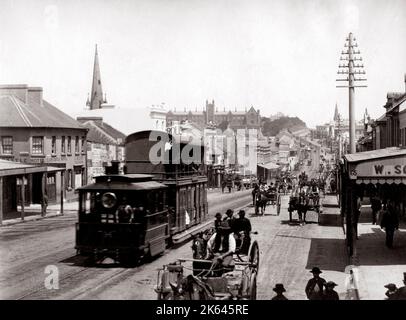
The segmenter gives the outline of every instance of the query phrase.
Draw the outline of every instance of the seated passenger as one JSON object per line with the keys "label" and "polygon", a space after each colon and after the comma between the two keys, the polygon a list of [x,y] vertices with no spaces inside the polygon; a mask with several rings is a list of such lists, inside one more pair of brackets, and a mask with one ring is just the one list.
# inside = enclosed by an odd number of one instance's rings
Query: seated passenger
{"label": "seated passenger", "polygon": [[238,213],[239,217],[240,218],[235,220],[235,230],[234,230],[237,240],[237,247],[239,248],[239,252],[244,253],[248,253],[249,246],[251,241],[250,235],[251,231],[251,224],[249,219],[245,217],[245,211],[241,209]]}
{"label": "seated passenger", "polygon": [[207,244],[207,250],[208,254],[207,259],[213,259],[214,263],[212,270],[216,270],[215,275],[219,276],[225,271],[232,271],[234,267],[233,260],[233,255],[236,249],[236,242],[230,227],[226,220],[218,227],[218,228],[215,234],[212,235]]}

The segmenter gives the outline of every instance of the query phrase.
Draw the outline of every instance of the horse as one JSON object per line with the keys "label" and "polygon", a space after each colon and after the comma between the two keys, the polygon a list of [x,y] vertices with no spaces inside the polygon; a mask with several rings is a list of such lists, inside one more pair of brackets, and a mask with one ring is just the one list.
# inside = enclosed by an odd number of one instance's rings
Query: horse
{"label": "horse", "polygon": [[268,196],[267,198],[265,194],[266,193],[259,191],[261,190],[257,190],[255,194],[255,214],[258,215],[261,211],[261,215],[264,215],[267,203],[269,200]]}
{"label": "horse", "polygon": [[302,189],[302,191],[298,192],[297,196],[292,197],[290,198],[288,212],[289,210],[289,221],[292,222],[292,211],[297,210],[300,223],[305,222],[306,222],[306,214],[308,209],[309,203],[309,198],[307,194],[307,190],[306,189]]}

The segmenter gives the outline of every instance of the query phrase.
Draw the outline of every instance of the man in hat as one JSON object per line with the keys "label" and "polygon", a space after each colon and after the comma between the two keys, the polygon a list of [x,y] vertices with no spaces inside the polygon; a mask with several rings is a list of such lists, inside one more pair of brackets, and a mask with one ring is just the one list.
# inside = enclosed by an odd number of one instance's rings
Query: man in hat
{"label": "man in hat", "polygon": [[396,296],[397,301],[398,300],[406,300],[406,272],[404,272],[403,275],[404,277],[403,282],[405,285],[405,286],[398,288]]}
{"label": "man in hat", "polygon": [[309,280],[307,284],[305,289],[306,295],[309,300],[322,300],[323,298],[323,293],[324,285],[327,281],[319,276],[323,272],[317,267],[313,267],[313,269],[309,272],[313,273],[313,278]]}
{"label": "man in hat", "polygon": [[251,241],[250,236],[251,228],[251,224],[249,219],[245,217],[245,210],[241,210],[238,212],[239,218],[234,220],[234,230],[233,230],[237,238],[238,246],[238,247],[242,253],[248,253],[249,246]]}
{"label": "man in hat", "polygon": [[332,281],[328,281],[330,282],[325,283],[325,288],[323,296],[323,300],[339,300],[339,296],[337,292],[334,289],[335,285],[336,286],[338,285]]}
{"label": "man in hat", "polygon": [[395,284],[391,283],[388,284],[384,286],[384,287],[388,289],[385,294],[388,297],[387,300],[397,300],[398,289],[397,288]]}
{"label": "man in hat", "polygon": [[276,293],[276,295],[270,300],[288,300],[283,294],[283,292],[287,292],[286,291],[283,285],[283,284],[277,283],[273,289]]}
{"label": "man in hat", "polygon": [[218,227],[216,232],[212,235],[207,244],[208,259],[214,259],[214,265],[213,269],[219,269],[220,265],[222,269],[220,275],[225,268],[226,271],[231,271],[233,268],[233,255],[236,249],[236,242],[231,229],[227,221],[223,221]]}
{"label": "man in hat", "polygon": [[214,224],[216,232],[217,232],[217,229],[220,225],[222,221],[222,214],[219,212],[218,211],[215,215],[215,219]]}
{"label": "man in hat", "polygon": [[226,216],[224,217],[223,221],[227,221],[227,222],[232,230],[233,232],[234,230],[234,224],[235,220],[234,215],[233,217],[234,211],[232,209],[228,209],[226,212]]}
{"label": "man in hat", "polygon": [[399,222],[396,209],[393,201],[388,199],[386,207],[384,204],[384,208],[382,216],[381,225],[381,229],[385,229],[386,235],[386,246],[389,248],[393,248],[393,240],[395,231],[399,226]]}

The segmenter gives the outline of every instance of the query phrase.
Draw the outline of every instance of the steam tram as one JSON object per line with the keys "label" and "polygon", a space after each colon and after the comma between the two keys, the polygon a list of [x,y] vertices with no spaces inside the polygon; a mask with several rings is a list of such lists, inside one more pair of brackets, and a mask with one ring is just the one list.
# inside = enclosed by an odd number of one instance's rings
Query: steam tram
{"label": "steam tram", "polygon": [[166,247],[181,241],[185,238],[185,231],[190,228],[199,224],[206,219],[208,209],[207,204],[207,185],[206,168],[204,164],[204,150],[201,145],[183,141],[180,137],[159,131],[140,131],[127,136],[125,143],[126,158],[123,170],[124,174],[119,174],[118,163],[112,163],[112,167],[107,167],[105,175],[97,177],[95,182],[77,189],[79,193],[79,216],[76,225],[76,249],[78,253],[88,255],[97,261],[107,256],[123,263],[135,263],[146,257],[153,257],[164,252]]}

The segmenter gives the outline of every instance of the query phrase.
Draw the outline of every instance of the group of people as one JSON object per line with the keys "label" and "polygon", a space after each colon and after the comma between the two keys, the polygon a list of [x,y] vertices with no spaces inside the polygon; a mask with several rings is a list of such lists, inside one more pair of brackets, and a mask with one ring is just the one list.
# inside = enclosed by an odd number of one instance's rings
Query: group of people
{"label": "group of people", "polygon": [[[318,267],[314,267],[310,272],[313,274],[313,278],[310,279],[307,284],[305,290],[306,295],[309,300],[339,300],[339,294],[333,289],[338,285],[332,281],[327,281],[319,276],[322,272]],[[271,300],[288,300],[284,294],[286,291],[282,283],[277,283],[273,289],[276,294]]]}
{"label": "group of people", "polygon": [[[224,217],[220,212],[216,213],[214,222],[215,228],[215,233],[210,238],[207,243],[207,259],[213,259],[225,269],[233,269],[233,255],[237,250],[237,248],[242,248],[239,250],[243,251],[247,245],[249,246],[250,240],[251,224],[249,219],[245,217],[245,211],[241,209],[238,213],[238,218],[234,218],[234,210],[228,209]],[[241,243],[243,238],[245,243]]]}
{"label": "group of people", "polygon": [[[385,243],[388,248],[393,248],[394,236],[395,232],[399,227],[399,215],[398,210],[396,206],[396,202],[392,199],[386,199],[382,201],[380,199],[375,193],[370,198],[371,207],[372,213],[372,224],[375,225],[380,224],[381,229],[385,230],[386,236]],[[358,223],[361,212],[362,201],[362,197],[357,197],[357,207],[355,212],[354,219],[353,223],[356,237],[358,240]]]}

